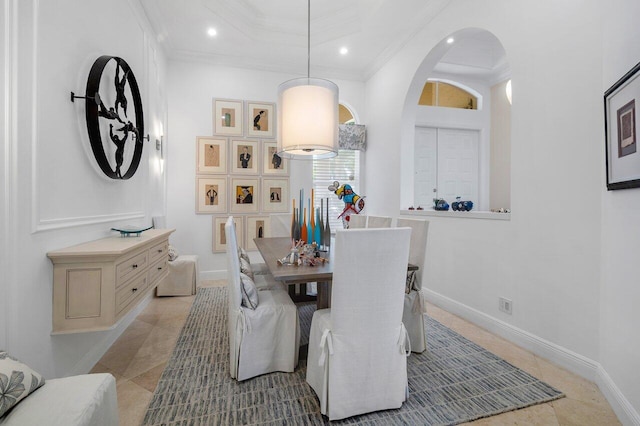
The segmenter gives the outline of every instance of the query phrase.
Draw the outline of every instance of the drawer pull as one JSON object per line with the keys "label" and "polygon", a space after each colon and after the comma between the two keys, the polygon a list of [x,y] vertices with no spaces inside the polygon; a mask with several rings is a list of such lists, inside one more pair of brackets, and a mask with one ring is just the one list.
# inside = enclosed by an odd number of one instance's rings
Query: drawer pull
{"label": "drawer pull", "polygon": [[164,251],[162,249],[158,249],[157,251],[158,253],[162,253]]}
{"label": "drawer pull", "polygon": [[134,293],[139,289],[136,288],[132,288],[132,292]]}
{"label": "drawer pull", "polygon": [[159,267],[156,269],[161,270],[162,270],[162,267]]}
{"label": "drawer pull", "polygon": [[135,269],[139,266],[137,264],[133,264],[132,267],[134,269]]}

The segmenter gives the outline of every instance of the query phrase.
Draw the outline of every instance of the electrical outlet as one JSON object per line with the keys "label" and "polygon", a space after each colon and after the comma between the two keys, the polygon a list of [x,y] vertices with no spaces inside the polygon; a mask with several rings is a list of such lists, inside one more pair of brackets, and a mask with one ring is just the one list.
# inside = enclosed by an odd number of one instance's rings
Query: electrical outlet
{"label": "electrical outlet", "polygon": [[512,314],[512,308],[513,303],[511,300],[501,297],[499,299],[499,310],[510,315]]}

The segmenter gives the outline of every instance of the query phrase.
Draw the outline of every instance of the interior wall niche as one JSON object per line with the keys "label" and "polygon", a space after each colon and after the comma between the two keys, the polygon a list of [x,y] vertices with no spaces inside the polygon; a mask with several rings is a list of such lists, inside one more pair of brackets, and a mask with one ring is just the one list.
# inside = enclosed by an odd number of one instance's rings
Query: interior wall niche
{"label": "interior wall niche", "polygon": [[[425,209],[433,209],[433,199],[444,198],[450,204],[466,194],[473,194],[474,210],[485,211],[510,208],[510,113],[511,105],[506,96],[505,86],[510,77],[510,69],[504,48],[498,39],[488,31],[479,29],[465,29],[457,32],[444,39],[429,52],[416,72],[406,99],[403,116],[402,161],[401,209],[420,206]],[[459,135],[460,141],[456,137],[436,138],[425,146],[425,128],[439,129],[435,134]],[[471,131],[477,133],[477,137],[471,138],[466,135]],[[478,144],[474,149],[468,149],[468,144]]]}

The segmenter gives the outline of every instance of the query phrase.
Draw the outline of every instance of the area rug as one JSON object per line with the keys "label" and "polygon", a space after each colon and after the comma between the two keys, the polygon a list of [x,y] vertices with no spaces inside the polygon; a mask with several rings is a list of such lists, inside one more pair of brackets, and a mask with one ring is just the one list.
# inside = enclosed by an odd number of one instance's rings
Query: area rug
{"label": "area rug", "polygon": [[[227,288],[200,288],[171,357],[159,381],[143,421],[143,425],[318,425],[330,423],[321,415],[317,397],[305,380],[306,362],[302,360],[294,373],[270,373],[240,383],[230,377],[227,326]],[[539,380],[451,330],[430,317],[425,316],[428,350],[421,354],[412,354],[408,359],[409,398],[400,409],[381,411],[337,421],[331,424],[404,425],[453,425],[557,399],[564,396],[560,391]],[[315,304],[299,305],[303,343],[308,341],[308,331]]]}

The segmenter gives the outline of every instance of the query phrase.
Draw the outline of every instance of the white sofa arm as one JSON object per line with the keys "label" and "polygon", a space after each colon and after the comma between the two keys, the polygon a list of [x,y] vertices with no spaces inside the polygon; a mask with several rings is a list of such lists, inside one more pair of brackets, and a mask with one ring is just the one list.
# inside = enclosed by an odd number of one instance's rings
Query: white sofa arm
{"label": "white sofa arm", "polygon": [[37,425],[84,426],[117,426],[119,422],[115,379],[111,374],[105,373],[74,376],[56,379],[47,379],[44,385],[23,400],[0,420],[0,426],[33,426]]}

